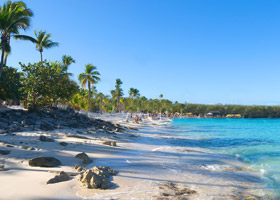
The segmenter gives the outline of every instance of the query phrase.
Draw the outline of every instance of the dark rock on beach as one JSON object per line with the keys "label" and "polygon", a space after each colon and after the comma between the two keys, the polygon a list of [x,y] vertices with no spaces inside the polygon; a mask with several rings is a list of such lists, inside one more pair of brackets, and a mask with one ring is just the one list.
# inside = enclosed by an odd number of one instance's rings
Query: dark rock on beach
{"label": "dark rock on beach", "polygon": [[46,131],[50,131],[55,129],[55,124],[52,124],[48,122],[44,121],[42,121],[40,125],[40,129]]}
{"label": "dark rock on beach", "polygon": [[53,157],[36,157],[38,158],[34,158],[30,160],[29,161],[29,165],[31,166],[48,167],[55,167],[61,165],[61,162],[57,159]]}
{"label": "dark rock on beach", "polygon": [[101,143],[107,145],[112,146],[116,146],[116,142],[114,141],[105,141]]}
{"label": "dark rock on beach", "polygon": [[39,138],[40,141],[45,142],[54,142],[54,139],[41,135]]}
{"label": "dark rock on beach", "polygon": [[69,144],[65,142],[63,142],[58,143],[62,146],[67,146]]}
{"label": "dark rock on beach", "polygon": [[53,178],[48,181],[47,180],[47,184],[51,184],[65,181],[69,180],[69,178],[68,174],[63,171],[61,172]]}
{"label": "dark rock on beach", "polygon": [[93,162],[88,156],[87,154],[83,152],[84,153],[80,153],[75,156],[76,158],[81,159],[83,164],[85,165],[89,164]]}
{"label": "dark rock on beach", "polygon": [[21,145],[20,148],[26,150],[36,150],[32,147],[30,147]]}
{"label": "dark rock on beach", "polygon": [[67,135],[67,137],[77,138],[82,139],[89,139],[87,137],[78,135]]}
{"label": "dark rock on beach", "polygon": [[11,151],[9,150],[0,150],[0,155],[7,155],[11,153]]}
{"label": "dark rock on beach", "polygon": [[6,169],[4,165],[0,165],[0,171],[8,171],[8,169]]}
{"label": "dark rock on beach", "polygon": [[133,127],[132,127],[128,126],[130,127],[126,127],[131,130],[138,131],[138,129]]}
{"label": "dark rock on beach", "polygon": [[21,131],[21,125],[17,123],[13,123],[15,124],[10,125],[8,129],[8,131],[13,132],[17,132]]}

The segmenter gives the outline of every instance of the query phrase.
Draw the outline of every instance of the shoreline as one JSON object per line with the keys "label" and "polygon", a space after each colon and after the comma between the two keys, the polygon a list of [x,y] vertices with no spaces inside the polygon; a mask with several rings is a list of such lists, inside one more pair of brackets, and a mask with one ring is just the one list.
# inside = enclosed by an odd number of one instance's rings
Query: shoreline
{"label": "shoreline", "polygon": [[[75,199],[79,198],[100,199],[181,199],[258,199],[257,196],[261,196],[264,188],[257,173],[247,170],[243,162],[235,161],[231,156],[223,155],[187,147],[175,149],[162,138],[158,133],[166,128],[146,121],[139,125],[125,122],[119,115],[112,119],[107,116],[103,116],[114,123],[118,122],[124,126],[138,127],[138,131],[133,130],[123,133],[111,133],[103,132],[94,128],[80,129],[59,129],[51,131],[19,132],[6,136],[0,135],[1,140],[7,143],[17,137],[18,144],[12,144],[16,147],[4,147],[12,151],[10,155],[2,156],[1,161],[9,171],[1,171],[0,187],[1,199]],[[86,167],[105,165],[120,173],[111,179],[112,186],[106,190],[94,189],[87,189],[80,187],[77,178],[73,177],[68,181],[47,185],[47,181],[55,175],[48,171],[62,171],[75,173],[74,164],[81,165],[81,161],[75,158],[75,154],[85,152],[94,161]],[[54,168],[32,167],[28,166],[28,160],[39,155],[54,156],[62,162],[62,166]],[[215,165],[226,164],[230,167],[216,171],[207,168],[207,162]],[[19,139],[24,141],[24,145],[31,145],[35,150],[31,151],[19,149]],[[36,139],[41,135],[53,138],[55,142],[40,142]],[[101,142],[113,139],[117,143],[116,147],[105,145]],[[65,137],[74,134],[86,137],[86,138]],[[69,144],[65,148],[58,143],[65,142]]]}

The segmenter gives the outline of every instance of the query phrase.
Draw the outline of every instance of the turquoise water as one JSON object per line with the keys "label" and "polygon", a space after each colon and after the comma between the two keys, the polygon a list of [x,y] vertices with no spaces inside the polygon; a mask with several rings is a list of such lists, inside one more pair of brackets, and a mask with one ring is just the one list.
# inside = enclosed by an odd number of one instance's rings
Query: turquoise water
{"label": "turquoise water", "polygon": [[176,131],[176,136],[187,136],[179,139],[175,137],[168,142],[178,146],[189,146],[193,147],[206,148],[217,152],[231,155],[243,160],[249,164],[249,168],[256,171],[262,172],[262,177],[267,184],[269,189],[274,189],[280,196],[280,119],[176,119],[171,122]]}

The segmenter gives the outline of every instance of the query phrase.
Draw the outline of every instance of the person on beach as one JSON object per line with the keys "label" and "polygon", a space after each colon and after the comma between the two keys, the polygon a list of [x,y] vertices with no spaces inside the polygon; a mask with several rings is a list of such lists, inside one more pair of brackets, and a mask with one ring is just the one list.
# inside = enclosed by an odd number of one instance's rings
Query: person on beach
{"label": "person on beach", "polygon": [[137,114],[135,117],[135,123],[138,124],[139,124],[138,119],[139,121],[139,118]]}

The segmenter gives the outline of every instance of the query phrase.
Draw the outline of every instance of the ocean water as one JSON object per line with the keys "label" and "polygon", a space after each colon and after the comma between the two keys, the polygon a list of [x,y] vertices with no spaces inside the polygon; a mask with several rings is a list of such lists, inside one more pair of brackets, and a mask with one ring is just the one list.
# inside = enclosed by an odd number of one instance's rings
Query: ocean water
{"label": "ocean water", "polygon": [[260,173],[264,182],[266,183],[268,189],[275,191],[276,195],[276,199],[280,198],[280,119],[189,119],[173,119],[171,127],[173,129],[172,134],[177,137],[168,138],[167,140],[171,145],[181,147],[196,147],[206,149],[215,152],[230,155],[247,163],[249,169]]}

